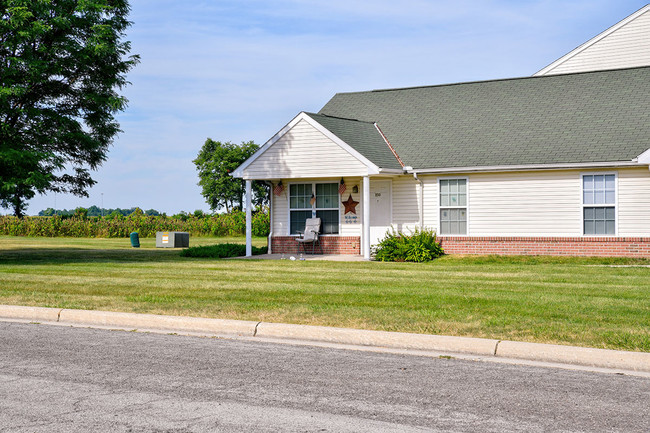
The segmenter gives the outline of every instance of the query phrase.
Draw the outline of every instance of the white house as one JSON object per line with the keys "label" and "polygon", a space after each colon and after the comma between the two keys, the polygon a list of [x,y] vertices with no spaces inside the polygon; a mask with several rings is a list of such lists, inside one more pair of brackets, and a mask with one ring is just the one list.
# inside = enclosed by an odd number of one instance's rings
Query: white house
{"label": "white house", "polygon": [[324,253],[351,253],[370,258],[370,248],[391,226],[403,230],[421,227],[435,229],[446,253],[491,254],[618,255],[650,257],[650,66],[618,68],[616,63],[594,64],[603,71],[557,72],[612,39],[622,37],[626,26],[645,22],[644,44],[650,41],[650,5],[606,32],[581,47],[531,77],[337,94],[317,113],[300,113],[232,174],[246,180],[248,201],[251,180],[263,180],[272,183],[270,248],[274,252],[297,252],[296,234],[308,217],[317,216],[323,220],[321,242]]}

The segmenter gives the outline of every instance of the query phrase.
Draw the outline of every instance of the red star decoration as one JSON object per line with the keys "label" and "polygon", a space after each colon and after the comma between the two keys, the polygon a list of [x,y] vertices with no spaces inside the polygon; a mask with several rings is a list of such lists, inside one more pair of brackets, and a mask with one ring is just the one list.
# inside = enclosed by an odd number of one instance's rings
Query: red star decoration
{"label": "red star decoration", "polygon": [[348,200],[341,202],[345,206],[345,210],[344,214],[346,214],[350,212],[356,215],[356,206],[360,203],[358,202],[353,200],[350,193]]}

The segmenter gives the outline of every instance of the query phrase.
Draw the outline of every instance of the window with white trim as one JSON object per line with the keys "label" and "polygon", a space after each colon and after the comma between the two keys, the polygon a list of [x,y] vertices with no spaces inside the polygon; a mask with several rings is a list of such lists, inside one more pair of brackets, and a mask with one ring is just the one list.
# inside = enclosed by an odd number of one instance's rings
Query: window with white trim
{"label": "window with white trim", "polygon": [[[304,230],[306,219],[316,217],[321,218],[321,234],[339,234],[339,202],[338,183],[307,183],[305,184],[290,184],[289,189],[289,218],[290,234],[294,235]],[[313,205],[311,201],[313,193],[315,198]]]}
{"label": "window with white trim", "polygon": [[467,179],[441,179],[439,182],[440,230],[440,235],[462,235],[467,234]]}
{"label": "window with white trim", "polygon": [[616,174],[589,174],[582,176],[583,230],[583,235],[615,235],[616,231]]}

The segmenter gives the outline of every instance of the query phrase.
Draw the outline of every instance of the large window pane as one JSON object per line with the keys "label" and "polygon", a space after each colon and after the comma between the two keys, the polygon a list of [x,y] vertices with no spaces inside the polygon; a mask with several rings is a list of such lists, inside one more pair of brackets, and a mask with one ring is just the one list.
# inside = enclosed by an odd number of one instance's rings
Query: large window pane
{"label": "large window pane", "polygon": [[[583,175],[583,190],[582,192],[584,205],[615,205],[616,199],[616,176],[613,174],[596,174],[594,175]],[[615,230],[616,211],[615,206],[585,206],[583,210],[583,226],[585,235],[615,235]]]}
{"label": "large window pane", "polygon": [[455,209],[441,209],[440,214],[440,223],[441,221],[440,233],[444,235],[447,234],[467,234],[466,213],[466,209],[457,208]]}
{"label": "large window pane", "polygon": [[316,184],[316,208],[338,208],[338,184],[334,183],[328,184]]}
{"label": "large window pane", "polygon": [[440,182],[440,234],[467,234],[466,214],[467,198],[467,179],[442,179]]}
{"label": "large window pane", "polygon": [[603,190],[604,188],[604,176],[602,175],[595,175],[594,178],[594,189],[597,190]]}
{"label": "large window pane", "polygon": [[594,204],[604,204],[605,202],[604,190],[596,190],[594,193]]}
{"label": "large window pane", "polygon": [[321,234],[339,234],[339,210],[319,210],[316,212],[316,216],[321,219]]}
{"label": "large window pane", "polygon": [[611,207],[584,207],[584,235],[615,235],[615,208]]}
{"label": "large window pane", "polygon": [[295,235],[299,232],[304,232],[306,219],[311,218],[312,216],[312,211],[311,210],[307,211],[290,211],[290,234]]}
{"label": "large window pane", "polygon": [[290,209],[307,209],[311,208],[310,202],[312,191],[311,184],[291,184],[290,187]]}
{"label": "large window pane", "polygon": [[[294,235],[304,231],[305,224],[305,220],[312,217],[312,212],[315,211],[317,217],[321,218],[321,234],[339,234],[339,204],[338,183],[308,183],[306,184],[291,184],[289,190],[290,220],[289,222],[290,234]],[[311,203],[312,191],[316,198],[314,205]]]}

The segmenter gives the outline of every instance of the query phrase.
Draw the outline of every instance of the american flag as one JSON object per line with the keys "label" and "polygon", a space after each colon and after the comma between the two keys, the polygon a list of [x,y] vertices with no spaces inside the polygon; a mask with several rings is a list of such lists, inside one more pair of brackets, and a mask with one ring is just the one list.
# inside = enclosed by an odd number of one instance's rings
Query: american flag
{"label": "american flag", "polygon": [[346,189],[347,188],[343,178],[342,178],[340,182],[340,185],[338,191],[340,195],[343,195],[345,193]]}
{"label": "american flag", "polygon": [[279,196],[284,190],[284,186],[281,181],[274,187],[273,191],[276,196]]}

